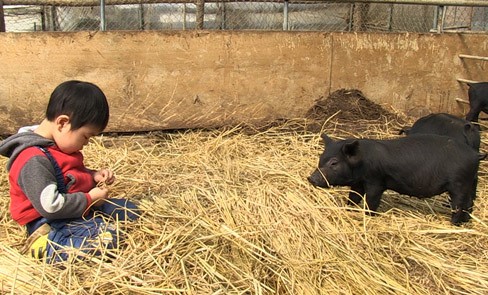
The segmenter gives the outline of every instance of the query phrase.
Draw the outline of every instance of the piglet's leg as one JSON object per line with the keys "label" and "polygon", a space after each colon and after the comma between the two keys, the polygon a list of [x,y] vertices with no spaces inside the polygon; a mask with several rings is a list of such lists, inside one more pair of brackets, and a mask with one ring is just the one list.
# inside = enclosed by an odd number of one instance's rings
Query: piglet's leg
{"label": "piglet's leg", "polygon": [[470,109],[466,116],[466,120],[470,121],[471,122],[478,122],[479,113],[481,112],[483,108],[481,104],[479,102],[471,101],[470,99]]}
{"label": "piglet's leg", "polygon": [[469,212],[468,214],[467,210],[459,209],[453,209],[451,217],[451,223],[455,225],[459,225],[465,222],[469,221],[470,217]]}
{"label": "piglet's leg", "polygon": [[477,190],[478,178],[478,174],[476,174],[476,176],[473,181],[472,189],[471,194],[471,203],[472,201],[471,208],[473,205],[475,204],[473,204],[477,196],[476,194]]}
{"label": "piglet's leg", "polygon": [[470,220],[470,216],[469,212],[471,212],[473,203],[472,196],[473,196],[472,187],[463,186],[466,188],[463,191],[462,186],[456,186],[456,189],[449,191],[451,199],[451,206],[452,212],[451,219],[451,223],[455,225],[459,225]]}
{"label": "piglet's leg", "polygon": [[361,201],[363,199],[364,193],[364,188],[363,184],[356,184],[351,186],[351,190],[349,193],[348,205],[358,205]]}
{"label": "piglet's leg", "polygon": [[382,193],[383,193],[385,189],[383,186],[377,185],[373,185],[369,184],[365,189],[365,195],[366,203],[368,207],[369,210],[373,211],[373,212],[377,210],[380,204]]}

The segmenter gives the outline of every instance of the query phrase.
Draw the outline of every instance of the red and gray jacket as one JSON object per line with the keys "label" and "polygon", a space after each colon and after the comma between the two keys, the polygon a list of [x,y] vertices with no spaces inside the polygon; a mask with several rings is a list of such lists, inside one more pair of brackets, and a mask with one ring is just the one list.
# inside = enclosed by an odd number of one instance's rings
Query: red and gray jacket
{"label": "red and gray jacket", "polygon": [[[51,220],[75,218],[82,217],[91,203],[91,199],[88,193],[95,185],[93,178],[93,171],[88,169],[84,166],[82,152],[76,152],[68,155],[58,149],[53,141],[45,138],[33,132],[27,131],[10,136],[0,143],[0,155],[8,157],[7,170],[9,171],[10,193],[11,200],[10,205],[10,211],[13,219],[22,225],[26,224],[41,217]],[[55,168],[46,155],[38,147],[46,147],[61,169],[67,193],[60,193],[57,182]]]}

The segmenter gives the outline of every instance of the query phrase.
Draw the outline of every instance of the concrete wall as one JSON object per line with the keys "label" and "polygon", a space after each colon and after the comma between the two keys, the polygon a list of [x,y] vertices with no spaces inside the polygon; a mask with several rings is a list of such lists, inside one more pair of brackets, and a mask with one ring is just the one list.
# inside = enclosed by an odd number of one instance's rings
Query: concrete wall
{"label": "concrete wall", "polygon": [[459,54],[488,55],[488,35],[474,34],[398,34],[295,32],[257,32],[185,31],[177,32],[148,31],[142,32],[14,33],[0,33],[0,134],[8,134],[16,131],[20,126],[37,123],[42,120],[49,95],[58,84],[70,78],[94,82],[105,91],[111,107],[111,117],[107,131],[134,131],[218,126],[243,122],[256,123],[282,118],[302,117],[319,98],[327,97],[330,92],[343,88],[359,89],[371,100],[414,116],[443,111],[461,115],[466,112],[466,105],[456,102],[455,98],[467,99],[467,87],[457,82],[457,78],[488,81],[487,61],[461,60]]}

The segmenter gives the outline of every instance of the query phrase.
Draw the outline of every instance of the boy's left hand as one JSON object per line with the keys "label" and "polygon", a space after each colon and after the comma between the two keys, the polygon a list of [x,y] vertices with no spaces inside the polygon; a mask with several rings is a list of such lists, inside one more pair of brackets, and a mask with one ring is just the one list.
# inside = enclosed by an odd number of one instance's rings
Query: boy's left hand
{"label": "boy's left hand", "polygon": [[111,184],[115,181],[115,176],[113,172],[109,169],[100,169],[99,171],[95,172],[93,177],[95,182],[98,183],[103,182],[110,185]]}

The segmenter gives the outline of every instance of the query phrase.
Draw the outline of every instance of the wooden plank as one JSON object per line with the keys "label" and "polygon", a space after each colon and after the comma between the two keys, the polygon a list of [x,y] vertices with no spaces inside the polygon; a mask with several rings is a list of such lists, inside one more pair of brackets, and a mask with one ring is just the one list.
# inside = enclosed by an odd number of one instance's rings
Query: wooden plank
{"label": "wooden plank", "polygon": [[460,59],[461,58],[472,59],[487,61],[488,61],[488,57],[477,56],[471,55],[459,54]]}
{"label": "wooden plank", "polygon": [[479,81],[471,80],[460,78],[458,78],[457,81],[463,83],[471,84],[475,83],[479,83]]}

